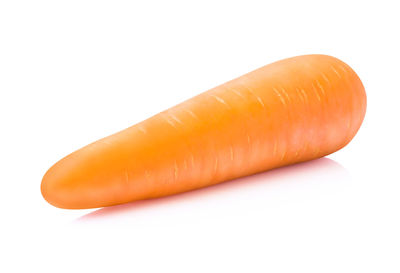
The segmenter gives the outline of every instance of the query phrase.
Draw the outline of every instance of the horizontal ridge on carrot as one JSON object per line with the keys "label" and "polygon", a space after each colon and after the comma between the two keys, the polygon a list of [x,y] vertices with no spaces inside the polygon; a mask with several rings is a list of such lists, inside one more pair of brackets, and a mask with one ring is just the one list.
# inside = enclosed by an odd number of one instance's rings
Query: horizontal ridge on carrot
{"label": "horizontal ridge on carrot", "polygon": [[366,111],[366,96],[363,85],[354,71],[346,64],[336,58],[324,55],[305,55],[279,61],[258,69],[203,93],[115,134],[99,140],[68,155],[49,169],[42,180],[41,189],[44,198],[55,207],[74,209],[104,207],[144,199],[154,198],[192,190],[278,167],[322,157],[340,149],[350,142],[360,127]]}

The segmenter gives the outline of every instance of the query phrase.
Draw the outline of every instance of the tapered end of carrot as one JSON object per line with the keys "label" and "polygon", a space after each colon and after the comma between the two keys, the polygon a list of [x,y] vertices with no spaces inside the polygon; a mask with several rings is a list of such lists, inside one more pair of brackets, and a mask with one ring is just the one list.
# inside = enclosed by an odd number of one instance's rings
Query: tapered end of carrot
{"label": "tapered end of carrot", "polygon": [[83,208],[82,203],[77,196],[80,195],[78,191],[73,189],[75,188],[68,182],[68,174],[64,175],[60,173],[59,166],[64,164],[64,159],[61,163],[60,161],[47,171],[42,180],[41,187],[41,191],[42,195],[47,202],[54,206],[59,208],[72,209]]}
{"label": "tapered end of carrot", "polygon": [[82,167],[78,166],[74,167],[68,166],[71,163],[69,159],[63,159],[47,171],[42,180],[41,187],[41,191],[42,195],[47,202],[56,207],[66,209],[86,209],[106,206],[106,198],[99,196],[95,196],[99,190],[96,186],[92,186],[92,189],[88,188],[88,181],[83,177],[80,179],[75,178],[74,173],[88,166],[85,163]]}
{"label": "tapered end of carrot", "polygon": [[[42,180],[41,187],[41,192],[45,200],[52,205],[59,208],[70,209],[82,209],[106,206],[107,198],[103,197],[107,189],[102,183],[102,179],[95,177],[96,169],[96,162],[95,157],[102,158],[107,158],[108,155],[101,149],[92,151],[92,144],[75,152],[62,159],[52,166],[45,174]],[[102,174],[101,170],[97,169],[98,173]]]}
{"label": "tapered end of carrot", "polygon": [[114,141],[106,144],[100,140],[89,145],[78,150],[62,159],[52,166],[45,174],[42,180],[41,187],[41,192],[45,200],[52,205],[59,208],[70,209],[85,209],[103,207],[131,201],[129,197],[125,198],[119,196],[126,192],[126,177],[123,169],[119,166],[123,165],[121,157],[123,147],[126,147],[123,143]]}
{"label": "tapered end of carrot", "polygon": [[56,183],[53,183],[51,178],[48,177],[50,176],[46,173],[42,180],[41,187],[41,192],[43,197],[46,201],[52,205],[60,208],[64,208],[65,207],[61,204],[63,203],[58,200],[62,198],[62,193],[61,195],[57,197],[57,193],[61,193],[56,188]]}

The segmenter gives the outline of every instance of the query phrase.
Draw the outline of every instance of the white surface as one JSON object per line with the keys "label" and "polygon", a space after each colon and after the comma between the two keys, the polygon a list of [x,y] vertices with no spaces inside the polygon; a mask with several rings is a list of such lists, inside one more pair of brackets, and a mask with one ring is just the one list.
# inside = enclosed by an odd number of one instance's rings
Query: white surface
{"label": "white surface", "polygon": [[[14,1],[0,1],[0,115],[2,131],[0,145],[1,180],[0,272],[332,272],[400,272],[400,224],[399,125],[400,19],[395,1],[241,1],[76,1]],[[45,171],[60,158],[90,142],[124,128],[210,88],[266,64],[284,58],[309,53],[321,53],[335,56],[345,61],[358,73],[366,88],[368,99],[367,115],[361,130],[349,146],[325,159],[276,170],[182,195],[97,210],[70,211],[54,208],[42,200],[39,184]]]}

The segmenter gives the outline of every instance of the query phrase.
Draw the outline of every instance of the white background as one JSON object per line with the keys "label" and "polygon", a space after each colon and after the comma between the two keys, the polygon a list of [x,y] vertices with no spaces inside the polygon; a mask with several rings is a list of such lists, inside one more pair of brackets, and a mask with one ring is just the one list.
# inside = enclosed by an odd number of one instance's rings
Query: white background
{"label": "white background", "polygon": [[[0,170],[1,195],[0,272],[328,272],[400,272],[400,214],[399,135],[400,109],[400,21],[398,1],[138,1],[0,1]],[[93,141],[127,127],[199,93],[254,69],[280,59],[310,53],[321,53],[335,56],[348,63],[358,74],[364,83],[368,98],[367,114],[361,130],[348,146],[327,158],[276,170],[181,195],[96,210],[64,210],[55,208],[45,202],[40,193],[40,182],[45,171],[60,158]]]}

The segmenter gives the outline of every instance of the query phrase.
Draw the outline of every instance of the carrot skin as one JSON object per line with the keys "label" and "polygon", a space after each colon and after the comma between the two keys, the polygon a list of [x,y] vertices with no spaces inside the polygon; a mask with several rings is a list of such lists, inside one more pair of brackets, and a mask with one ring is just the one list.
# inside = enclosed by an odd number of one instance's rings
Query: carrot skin
{"label": "carrot skin", "polygon": [[258,69],[203,93],[122,131],[92,143],[63,158],[48,170],[42,180],[41,189],[44,198],[51,204],[59,208],[77,209],[103,207],[139,200],[159,197],[201,188],[232,179],[283,166],[322,157],[340,149],[350,142],[360,127],[366,111],[366,96],[364,88],[356,73],[346,64],[336,58],[324,55],[305,55],[282,60]]}

